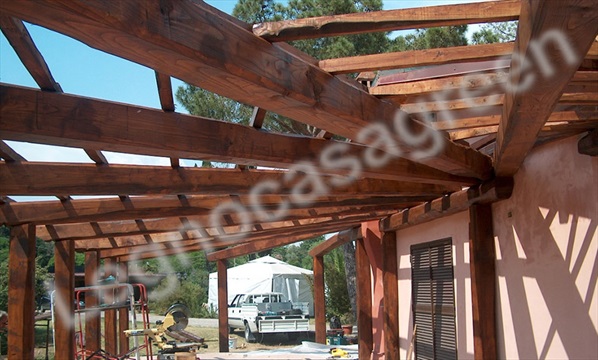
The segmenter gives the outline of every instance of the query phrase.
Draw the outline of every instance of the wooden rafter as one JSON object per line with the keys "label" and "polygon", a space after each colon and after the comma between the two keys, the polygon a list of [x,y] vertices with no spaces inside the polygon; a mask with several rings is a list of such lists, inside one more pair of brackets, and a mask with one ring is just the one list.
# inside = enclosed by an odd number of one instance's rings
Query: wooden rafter
{"label": "wooden rafter", "polygon": [[[270,182],[279,183],[279,189],[268,192],[280,195],[289,195],[293,190],[293,182],[287,181],[289,171],[269,170],[241,171],[234,169],[181,168],[175,169],[164,167],[120,165],[97,166],[89,164],[62,164],[22,162],[18,163],[0,163],[0,195],[115,195],[119,194],[140,195],[152,195],[201,194],[210,195],[249,194],[257,183]],[[331,196],[357,194],[372,196],[427,196],[455,191],[461,187],[372,179],[358,179],[345,186],[337,187],[330,185],[330,177],[321,177],[321,181],[328,188],[327,195]],[[49,174],[42,177],[38,174]]]}
{"label": "wooden rafter", "polygon": [[309,251],[309,255],[313,257],[319,256],[323,256],[338,247],[350,242],[363,238],[361,230],[361,226],[341,231],[313,248]]}
{"label": "wooden rafter", "polygon": [[7,162],[19,162],[26,161],[26,159],[15,151],[5,142],[1,140],[0,141],[0,158],[4,159]]}
{"label": "wooden rafter", "polygon": [[503,116],[499,126],[495,156],[495,171],[498,176],[511,176],[515,174],[536,141],[538,134],[555,107],[557,102],[574,76],[585,55],[590,48],[598,32],[598,7],[594,0],[578,1],[548,1],[532,3],[527,0],[522,2],[522,8],[515,48],[521,59],[531,59],[535,50],[531,45],[538,41],[550,30],[558,29],[561,36],[566,36],[568,45],[574,50],[575,54],[565,53],[570,50],[547,45],[542,47],[543,54],[553,66],[559,67],[551,76],[543,76],[540,66],[533,64],[530,76],[534,76],[533,85],[525,91],[516,91],[522,80],[522,62],[512,62],[510,71],[512,87],[507,91],[503,109]]}
{"label": "wooden rafter", "polygon": [[[376,122],[390,124],[398,110],[395,106],[365,93],[357,86],[351,86],[295,55],[267,42],[241,27],[228,16],[201,2],[185,1],[150,3],[142,7],[133,5],[125,6],[111,2],[95,2],[64,4],[46,0],[37,2],[34,8],[22,2],[3,2],[0,7],[4,13],[63,33],[91,46],[152,68],[159,72],[166,73],[208,90],[244,103],[260,107],[350,139],[355,139],[362,128]],[[487,157],[471,149],[458,146],[447,140],[437,157],[425,160],[427,165],[460,175],[474,176],[483,179],[491,176],[491,163]],[[406,152],[414,150],[412,145],[397,139]],[[189,23],[203,31],[189,31]],[[412,122],[414,129],[421,128],[418,123]]]}
{"label": "wooden rafter", "polygon": [[472,4],[438,6],[348,14],[256,24],[253,28],[254,33],[271,41],[284,41],[371,32],[391,31],[478,23],[518,20],[520,4],[518,0],[508,0],[504,1],[494,1]]}
{"label": "wooden rafter", "polygon": [[[47,144],[99,149],[147,155],[218,161],[285,168],[301,160],[311,160],[317,166],[321,154],[330,143],[322,139],[288,136],[258,131],[246,126],[187,115],[173,113],[62,94],[53,94],[22,88],[0,85],[0,137],[4,139],[39,142]],[[378,168],[363,167],[362,176],[392,180],[410,180],[434,183],[475,184],[475,179],[452,175],[402,158],[392,158],[386,166]],[[366,148],[357,144],[348,144],[346,155],[361,159]],[[326,170],[331,173],[349,173],[351,168]],[[34,124],[27,120],[34,115],[38,121]]]}

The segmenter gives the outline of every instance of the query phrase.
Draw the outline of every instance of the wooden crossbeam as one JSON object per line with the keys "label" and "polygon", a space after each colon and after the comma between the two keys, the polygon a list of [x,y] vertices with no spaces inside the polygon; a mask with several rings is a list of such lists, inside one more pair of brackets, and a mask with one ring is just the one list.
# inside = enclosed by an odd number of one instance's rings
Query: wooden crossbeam
{"label": "wooden crossbeam", "polygon": [[[118,194],[141,195],[195,194],[212,195],[249,194],[257,183],[272,182],[280,185],[279,189],[273,193],[279,195],[287,195],[293,192],[293,184],[288,184],[288,171],[268,170],[240,171],[236,169],[175,168],[127,165],[112,165],[99,167],[92,164],[58,164],[25,162],[23,163],[0,163],[0,195],[113,195]],[[346,186],[340,187],[331,186],[330,177],[321,177],[322,181],[327,187],[329,196],[360,194],[366,196],[426,196],[456,191],[461,187],[372,179],[358,179]],[[41,178],[39,174],[52,174]]]}
{"label": "wooden crossbeam", "polygon": [[510,57],[513,50],[513,43],[497,43],[495,44],[487,44],[463,46],[444,48],[408,51],[357,56],[322,60],[318,64],[321,69],[336,74],[340,74],[360,72],[428,66],[461,62],[480,61],[494,60],[503,57]]}
{"label": "wooden crossbeam", "polygon": [[[515,50],[524,61],[512,62],[510,71],[512,87],[507,91],[503,109],[503,115],[499,128],[495,153],[495,171],[497,176],[511,176],[515,174],[536,141],[538,134],[555,107],[559,99],[574,76],[585,55],[590,48],[598,32],[598,7],[594,0],[578,1],[549,1],[532,3],[528,0],[523,0],[521,14],[515,46]],[[553,44],[541,46],[542,56],[554,67],[558,69],[548,77],[541,73],[546,65],[531,64],[531,73],[521,66],[528,66],[533,56],[538,55],[537,44],[548,31],[554,31],[559,30],[559,36],[566,36],[566,43],[575,53],[571,54],[561,43],[559,48]],[[534,76],[533,85],[524,91],[517,88],[524,76]]]}
{"label": "wooden crossbeam", "polygon": [[323,256],[336,248],[345,244],[346,243],[354,241],[363,237],[361,231],[361,227],[357,227],[350,229],[341,231],[325,241],[319,244],[313,248],[309,251],[309,255],[313,257],[319,256]]}
{"label": "wooden crossbeam", "polygon": [[[230,196],[195,196],[191,195],[181,199],[175,196],[131,197],[128,207],[119,199],[112,198],[98,199],[81,199],[64,202],[57,201],[15,202],[4,201],[0,206],[0,224],[7,225],[14,225],[26,223],[32,223],[39,225],[110,221],[131,220],[146,218],[153,219],[168,217],[179,217],[205,215],[209,215],[211,210],[220,204],[231,200]],[[352,196],[347,198],[323,197],[317,199],[309,205],[310,209],[351,206],[402,204],[417,201],[419,199],[384,197],[367,198],[358,196]],[[259,200],[265,211],[276,211],[283,201],[289,201],[288,197],[274,196],[261,196]],[[252,203],[247,196],[238,196],[239,204],[250,207]]]}
{"label": "wooden crossbeam", "polygon": [[[544,126],[542,128],[540,133],[560,131],[567,132],[577,130],[581,132],[593,129],[598,126],[598,115],[594,115],[589,121],[577,121],[574,123],[567,122],[566,120],[558,122],[549,122]],[[489,134],[496,134],[498,131],[498,125],[491,126],[486,126],[448,132],[452,141],[472,138]]]}
{"label": "wooden crossbeam", "polygon": [[[147,3],[143,6],[127,5],[111,2],[81,2],[70,4],[42,0],[33,7],[21,2],[3,2],[0,7],[3,13],[61,32],[93,47],[152,68],[231,99],[265,109],[354,140],[363,128],[372,123],[391,125],[398,110],[396,106],[363,92],[359,87],[350,85],[313,65],[303,58],[259,38],[225,14],[202,2],[186,0]],[[456,145],[446,140],[436,156],[425,161],[427,165],[459,175],[474,176],[483,179],[491,177],[491,164],[488,158],[472,149]],[[407,141],[396,137],[405,153],[417,150]],[[420,124],[412,121],[413,130],[423,129]],[[190,24],[203,31],[191,31]],[[244,140],[251,144],[260,143]]]}
{"label": "wooden crossbeam", "polygon": [[[321,139],[288,136],[258,131],[250,127],[182,114],[172,113],[69,95],[47,93],[23,88],[0,85],[0,138],[85,148],[86,147],[136,154],[219,161],[243,164],[287,168],[300,160],[311,160],[317,167],[322,152],[332,143]],[[375,168],[362,166],[362,176],[392,180],[409,180],[433,183],[474,184],[474,179],[457,176],[401,158],[394,157],[383,167]],[[362,159],[366,147],[356,144],[347,144],[346,157]],[[351,168],[321,169],[327,173],[346,174],[352,172]],[[34,123],[28,121],[32,115],[38,120]]]}
{"label": "wooden crossbeam", "polygon": [[473,4],[465,4],[442,6],[435,6],[373,12],[368,12],[310,18],[256,24],[253,28],[254,33],[271,41],[284,41],[371,32],[375,32],[424,28],[479,23],[518,20],[520,4],[518,0],[506,0],[508,1],[485,2]]}
{"label": "wooden crossbeam", "polygon": [[9,162],[21,162],[26,161],[26,159],[15,151],[5,142],[1,140],[0,141],[0,158],[4,159],[4,161]]}
{"label": "wooden crossbeam", "polygon": [[442,217],[461,212],[467,210],[471,205],[479,203],[481,204],[490,203],[510,197],[513,189],[513,178],[496,178],[491,181],[482,184],[476,187],[469,188],[431,201],[408,209],[403,210],[384,219],[380,223],[380,230],[384,232],[400,230],[415,225],[421,224]]}

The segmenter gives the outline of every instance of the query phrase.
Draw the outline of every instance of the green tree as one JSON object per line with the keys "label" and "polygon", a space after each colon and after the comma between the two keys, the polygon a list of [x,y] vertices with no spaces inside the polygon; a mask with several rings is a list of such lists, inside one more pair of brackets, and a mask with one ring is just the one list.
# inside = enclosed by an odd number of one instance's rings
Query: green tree
{"label": "green tree", "polygon": [[417,29],[415,33],[396,37],[391,43],[390,47],[392,51],[422,50],[423,49],[440,48],[456,46],[463,46],[468,44],[467,33],[468,25],[461,25],[459,26],[452,26],[423,29]]}
{"label": "green tree", "polygon": [[472,44],[485,44],[501,42],[507,42],[514,41],[516,36],[517,28],[517,21],[512,21],[510,22],[488,23],[481,26],[479,30],[472,34]]}

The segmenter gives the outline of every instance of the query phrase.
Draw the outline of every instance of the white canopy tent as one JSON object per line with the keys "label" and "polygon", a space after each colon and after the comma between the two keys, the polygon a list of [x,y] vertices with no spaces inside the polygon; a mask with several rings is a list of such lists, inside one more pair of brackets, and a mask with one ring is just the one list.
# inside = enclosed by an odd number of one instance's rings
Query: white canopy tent
{"label": "white canopy tent", "polygon": [[[274,292],[279,292],[283,294],[292,302],[294,306],[300,306],[305,309],[308,309],[310,316],[313,316],[313,295],[312,290],[313,272],[309,270],[294,266],[269,256],[265,256],[251,261],[245,264],[234,267],[227,270],[228,290],[228,303],[231,303],[236,294],[240,294]],[[209,279],[209,293],[208,304],[214,308],[218,307],[218,274],[215,272],[210,274]]]}

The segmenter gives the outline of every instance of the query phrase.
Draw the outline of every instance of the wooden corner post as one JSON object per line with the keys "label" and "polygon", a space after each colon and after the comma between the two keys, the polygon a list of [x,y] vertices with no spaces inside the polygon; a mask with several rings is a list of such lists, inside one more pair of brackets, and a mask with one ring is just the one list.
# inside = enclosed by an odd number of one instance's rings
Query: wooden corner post
{"label": "wooden corner post", "polygon": [[370,359],[373,349],[372,309],[372,296],[371,265],[365,248],[364,239],[356,239],[357,289],[360,296],[357,296],[358,320],[359,344],[358,346],[360,359]]}
{"label": "wooden corner post", "polygon": [[315,328],[315,342],[324,344],[326,341],[326,330],[325,299],[324,276],[324,260],[323,256],[313,256],[314,295]]}
{"label": "wooden corner post", "polygon": [[217,260],[218,288],[218,297],[219,329],[219,352],[229,352],[229,347],[228,343],[229,337],[228,312],[228,300],[227,277],[227,259]]}
{"label": "wooden corner post", "polygon": [[383,253],[383,278],[384,300],[384,325],[385,359],[399,359],[399,345],[398,290],[398,273],[397,250],[397,245],[396,232],[392,231],[383,233],[382,243]]}
{"label": "wooden corner post", "polygon": [[54,320],[55,353],[60,355],[61,358],[68,359],[74,358],[75,340],[74,317],[74,282],[75,244],[71,241],[57,241],[55,244],[55,273]]}
{"label": "wooden corner post", "polygon": [[[87,312],[85,316],[85,348],[92,353],[100,349],[101,349],[101,319],[100,312],[94,312]],[[97,285],[100,263],[99,251],[89,251],[85,253],[85,286],[93,286]],[[90,291],[86,293],[85,303],[88,308],[99,307],[99,294],[95,291]]]}
{"label": "wooden corner post", "polygon": [[35,260],[36,252],[35,225],[12,226],[10,235],[9,254],[8,306],[8,358],[12,360],[34,358],[34,325],[35,271]]}

